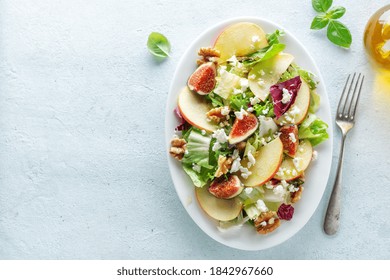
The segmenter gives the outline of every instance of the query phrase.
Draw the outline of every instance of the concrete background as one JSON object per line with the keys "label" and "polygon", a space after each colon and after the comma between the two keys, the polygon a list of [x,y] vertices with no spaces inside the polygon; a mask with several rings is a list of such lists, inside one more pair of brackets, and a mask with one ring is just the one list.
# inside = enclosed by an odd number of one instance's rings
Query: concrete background
{"label": "concrete background", "polygon": [[[390,109],[390,93],[376,86],[376,79],[363,50],[362,41],[364,27],[370,15],[389,1],[335,0],[333,4],[346,6],[348,13],[341,19],[352,31],[354,42],[350,51],[337,48],[327,41],[324,31],[313,32],[308,28],[315,14],[309,1],[273,1],[269,0],[184,2],[175,0],[154,1],[0,0],[0,259],[390,259],[390,253],[390,150],[388,146]],[[178,60],[192,40],[208,27],[228,18],[239,16],[256,16],[266,18],[286,27],[308,48],[321,70],[328,88],[333,116],[347,73],[359,70],[368,76],[359,111],[359,117],[355,128],[349,135],[345,160],[342,222],[339,234],[331,239],[322,232],[322,222],[334,176],[334,166],[325,196],[311,220],[297,235],[279,246],[261,252],[244,252],[220,245],[203,233],[189,217],[179,201],[168,173],[164,140],[164,115],[168,88]],[[159,63],[147,52],[146,41],[151,31],[160,31],[168,37],[172,45],[171,58]],[[340,135],[336,130],[334,164],[337,159]]]}

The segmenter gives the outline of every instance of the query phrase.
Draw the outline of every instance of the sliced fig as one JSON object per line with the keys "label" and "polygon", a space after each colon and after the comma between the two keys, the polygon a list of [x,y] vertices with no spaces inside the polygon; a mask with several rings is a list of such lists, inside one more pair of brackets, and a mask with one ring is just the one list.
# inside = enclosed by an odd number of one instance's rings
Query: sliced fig
{"label": "sliced fig", "polygon": [[258,119],[257,118],[254,114],[248,113],[241,118],[236,118],[228,138],[229,144],[236,144],[244,140],[250,136],[255,132],[259,125]]}
{"label": "sliced fig", "polygon": [[187,84],[191,91],[193,91],[201,95],[206,95],[212,91],[215,87],[216,83],[216,73],[217,75],[215,63],[211,62],[210,62],[200,65],[190,77],[187,83]]}
{"label": "sliced fig", "polygon": [[298,133],[298,129],[297,125],[286,125],[280,128],[280,138],[283,144],[283,149],[286,154],[292,157],[294,157],[297,151],[299,143]]}
{"label": "sliced fig", "polygon": [[230,199],[240,194],[241,193],[243,189],[243,185],[241,183],[240,179],[235,175],[229,175],[227,179],[223,176],[216,179],[210,184],[209,188],[209,192],[213,195],[218,198],[225,199]]}
{"label": "sliced fig", "polygon": [[283,115],[294,103],[302,83],[300,76],[291,79],[284,82],[273,85],[270,89],[270,93],[273,101],[274,107],[274,112],[277,119]]}

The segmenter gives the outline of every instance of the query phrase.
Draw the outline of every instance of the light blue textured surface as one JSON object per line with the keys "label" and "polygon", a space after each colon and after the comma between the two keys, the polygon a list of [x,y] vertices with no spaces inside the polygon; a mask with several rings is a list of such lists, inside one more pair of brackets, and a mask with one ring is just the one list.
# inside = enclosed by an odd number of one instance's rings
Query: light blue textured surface
{"label": "light blue textured surface", "polygon": [[[326,39],[323,31],[315,32],[308,29],[315,14],[309,1],[202,1],[154,1],[0,0],[0,259],[287,259],[390,259],[390,152],[389,145],[390,93],[380,95],[374,85],[375,79],[363,51],[362,40],[365,23],[373,12],[388,2],[362,0],[350,1],[334,0],[335,4],[347,6],[347,13],[342,19],[350,28],[355,42],[349,51],[332,46]],[[360,71],[368,75],[359,110],[359,117],[355,128],[349,135],[345,160],[343,204],[340,233],[334,237],[327,237],[322,230],[322,222],[334,175],[334,167],[324,198],[309,223],[295,236],[279,246],[261,252],[244,252],[220,245],[203,233],[188,216],[175,193],[168,171],[164,139],[164,113],[168,88],[178,60],[192,40],[208,27],[228,18],[239,16],[254,16],[267,18],[289,29],[310,51],[321,70],[328,88],[333,115],[347,72]],[[163,32],[172,43],[172,56],[164,62],[156,62],[146,49],[147,35],[153,31]],[[335,163],[339,144],[339,131],[335,135]]]}

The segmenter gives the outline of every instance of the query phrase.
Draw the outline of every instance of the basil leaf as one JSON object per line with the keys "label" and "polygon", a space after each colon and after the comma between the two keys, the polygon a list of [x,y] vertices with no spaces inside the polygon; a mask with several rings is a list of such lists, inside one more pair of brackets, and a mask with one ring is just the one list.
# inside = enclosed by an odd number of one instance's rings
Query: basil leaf
{"label": "basil leaf", "polygon": [[320,14],[322,15],[317,15],[313,20],[311,24],[311,29],[316,30],[322,29],[328,25],[329,21],[325,14]]}
{"label": "basil leaf", "polygon": [[346,48],[349,48],[352,42],[352,38],[351,34],[349,30],[345,25],[340,22],[336,20],[331,20],[328,26],[327,32],[327,36],[330,41],[336,45]]}
{"label": "basil leaf", "polygon": [[155,56],[164,58],[168,56],[169,56],[170,48],[170,44],[168,40],[163,34],[156,32],[151,32],[148,38],[147,45],[147,46],[150,52]]}
{"label": "basil leaf", "polygon": [[267,60],[275,56],[279,53],[284,50],[285,46],[284,44],[277,43],[263,49],[250,55],[248,60],[243,61],[244,66],[251,66],[258,63],[259,62]]}
{"label": "basil leaf", "polygon": [[346,10],[345,8],[340,6],[335,6],[337,7],[333,7],[326,13],[326,17],[332,19],[338,19],[342,17],[345,14]]}
{"label": "basil leaf", "polygon": [[279,39],[280,37],[285,35],[284,31],[277,30],[273,33],[269,34],[266,35],[269,46],[270,45],[276,44],[280,43]]}
{"label": "basil leaf", "polygon": [[325,12],[331,7],[333,0],[312,0],[312,5],[315,11],[320,12]]}

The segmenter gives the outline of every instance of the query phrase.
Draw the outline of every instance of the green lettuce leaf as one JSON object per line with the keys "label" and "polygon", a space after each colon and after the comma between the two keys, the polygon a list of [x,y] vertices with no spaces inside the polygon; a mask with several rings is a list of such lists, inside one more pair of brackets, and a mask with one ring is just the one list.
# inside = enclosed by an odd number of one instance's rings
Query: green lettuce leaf
{"label": "green lettuce leaf", "polygon": [[329,138],[329,136],[327,132],[328,125],[314,114],[309,114],[308,116],[300,126],[299,129],[298,133],[299,135],[299,139],[306,139],[310,141],[313,147],[319,144]]}
{"label": "green lettuce leaf", "polygon": [[200,172],[195,171],[192,164],[183,164],[183,168],[184,170],[188,175],[196,187],[202,187],[207,184],[209,180],[213,179],[213,172],[215,171],[202,167],[200,168]]}
{"label": "green lettuce leaf", "polygon": [[187,138],[187,142],[186,146],[187,152],[184,156],[182,160],[183,164],[196,164],[203,167],[211,169],[211,166],[209,164],[209,153],[211,140],[211,136],[206,134],[207,135],[203,135],[200,131],[196,129],[192,129],[189,134]]}

